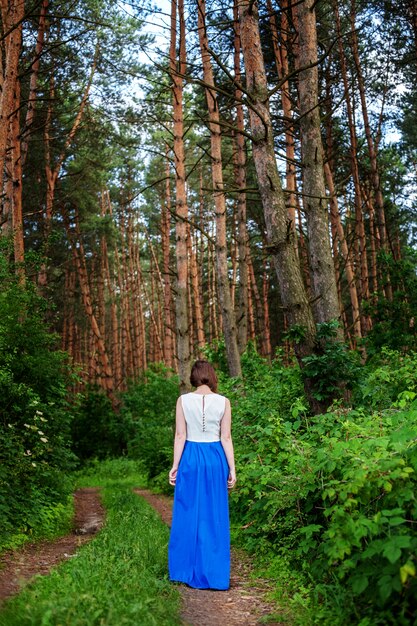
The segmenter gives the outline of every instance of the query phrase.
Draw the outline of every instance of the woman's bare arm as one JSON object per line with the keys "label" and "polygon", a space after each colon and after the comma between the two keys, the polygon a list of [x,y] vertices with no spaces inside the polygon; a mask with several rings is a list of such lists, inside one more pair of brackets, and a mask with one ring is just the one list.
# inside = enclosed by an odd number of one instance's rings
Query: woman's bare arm
{"label": "woman's bare arm", "polygon": [[176,430],[174,442],[174,455],[173,464],[169,474],[169,482],[171,485],[175,485],[177,475],[178,467],[183,451],[186,439],[186,423],[182,405],[181,397],[179,397],[176,406]]}
{"label": "woman's bare arm", "polygon": [[221,423],[221,441],[226,457],[229,467],[228,487],[230,488],[234,486],[236,482],[236,478],[233,443],[231,433],[231,407],[230,402],[226,397],[226,402],[225,411]]}

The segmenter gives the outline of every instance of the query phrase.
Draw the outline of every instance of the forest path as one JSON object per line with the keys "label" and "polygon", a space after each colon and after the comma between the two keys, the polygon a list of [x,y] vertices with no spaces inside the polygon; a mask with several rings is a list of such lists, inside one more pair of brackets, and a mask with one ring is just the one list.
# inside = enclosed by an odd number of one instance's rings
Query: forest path
{"label": "forest path", "polygon": [[[181,616],[184,622],[188,626],[255,626],[266,623],[270,626],[281,626],[285,622],[272,621],[266,617],[274,613],[274,609],[264,598],[265,594],[270,588],[267,581],[249,579],[252,568],[249,558],[232,548],[231,586],[229,590],[225,591],[202,590],[190,588],[185,585],[179,585],[182,598],[182,607]],[[167,525],[171,525],[172,515],[172,497],[157,495],[142,489],[135,489],[134,492],[145,499],[156,510]]]}
{"label": "forest path", "polygon": [[10,596],[19,592],[23,584],[37,574],[45,575],[60,562],[74,555],[79,546],[89,541],[102,525],[106,514],[102,505],[98,488],[83,488],[77,490],[74,495],[74,503],[75,513],[72,532],[65,536],[49,541],[42,541],[27,544],[21,549],[7,552],[0,557],[0,602]]}

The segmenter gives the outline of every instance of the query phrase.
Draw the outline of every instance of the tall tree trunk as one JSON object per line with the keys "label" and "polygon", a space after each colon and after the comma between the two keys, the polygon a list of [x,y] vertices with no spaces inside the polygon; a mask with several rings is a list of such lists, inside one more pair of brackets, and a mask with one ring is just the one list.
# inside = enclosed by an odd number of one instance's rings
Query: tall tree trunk
{"label": "tall tree trunk", "polygon": [[[333,109],[332,86],[330,72],[330,62],[326,68],[325,74],[326,86],[326,143],[327,159],[324,165],[325,176],[330,196],[330,210],[334,248],[334,257],[336,273],[340,272],[337,280],[340,308],[341,309],[346,330],[351,338],[352,333],[351,346],[356,345],[356,340],[362,337],[361,328],[361,318],[355,271],[352,253],[347,244],[344,230],[340,214],[333,176],[334,164],[334,153],[333,122],[332,113]],[[343,268],[346,274],[351,304],[352,322],[353,334],[348,326],[346,314],[343,309],[342,290],[339,259],[339,244],[341,253],[343,260]],[[348,91],[345,96],[349,97]]]}
{"label": "tall tree trunk", "polygon": [[254,305],[253,301],[254,299],[254,292],[253,279],[252,272],[249,271],[249,267],[251,266],[251,259],[250,254],[248,249],[247,257],[248,261],[248,340],[255,344],[256,340],[256,333],[255,322]]}
{"label": "tall tree trunk", "polygon": [[[3,186],[6,181],[3,215],[4,231],[7,232],[10,227],[10,220],[14,244],[14,258],[16,265],[16,272],[21,283],[25,281],[24,266],[24,242],[22,204],[22,175],[20,129],[20,84],[18,72],[20,55],[22,47],[22,24],[24,13],[24,2],[2,2],[1,11],[4,38],[3,43],[4,51],[0,48],[0,53],[4,58],[4,72],[0,92],[0,195],[3,196]],[[7,160],[10,168],[5,179],[6,148],[11,152]]]}
{"label": "tall tree trunk", "polygon": [[27,109],[25,123],[21,141],[21,150],[22,168],[25,163],[32,126],[34,118],[36,98],[37,98],[37,89],[40,61],[44,45],[45,32],[47,25],[46,14],[49,4],[49,0],[42,0],[41,8],[39,18],[37,40],[34,53],[33,61],[31,67],[31,73],[29,85],[29,91]]}
{"label": "tall tree trunk", "polygon": [[271,351],[270,326],[268,293],[269,295],[269,273],[266,261],[264,261],[263,266],[262,292],[263,306],[263,325],[264,329],[263,342],[263,353],[266,358],[270,360],[271,356],[272,356]]}
{"label": "tall tree trunk", "polygon": [[65,225],[71,246],[74,262],[76,269],[84,307],[87,318],[89,322],[92,335],[99,354],[100,362],[104,379],[102,385],[112,400],[114,407],[116,403],[114,393],[114,381],[110,362],[102,334],[101,334],[98,322],[93,310],[91,292],[85,260],[85,254],[83,245],[81,239],[79,228],[78,216],[75,217],[75,232],[76,242],[70,230],[69,219],[65,214]]}
{"label": "tall tree trunk", "polygon": [[256,312],[256,330],[255,335],[260,338],[257,342],[257,346],[260,353],[262,354],[262,349],[265,330],[263,323],[264,323],[264,314],[260,292],[257,284],[256,279],[252,258],[251,256],[248,256],[248,269],[251,285],[252,301],[252,305],[254,301],[254,308]]}
{"label": "tall tree trunk", "polygon": [[369,276],[370,288],[370,292],[374,294],[378,291],[378,269],[377,258],[378,240],[377,227],[375,223],[375,210],[369,194],[366,189],[367,188],[362,187],[362,194],[368,209],[369,219],[369,230],[370,252]]}
{"label": "tall tree trunk", "polygon": [[[112,347],[112,367],[115,383],[115,389],[122,389],[122,361],[120,335],[120,326],[118,314],[117,301],[115,290],[115,283],[117,279],[115,272],[115,267],[113,262],[111,272],[106,240],[104,237],[104,250],[103,250],[105,265],[105,275],[107,283],[107,287],[110,298],[110,308],[111,330],[109,338],[109,343]],[[113,220],[113,211],[109,191],[105,190],[102,194],[103,217],[108,214]]]}
{"label": "tall tree trunk", "polygon": [[[234,135],[235,147],[236,179],[236,186],[238,190],[237,201],[237,228],[238,250],[239,288],[238,294],[237,338],[240,354],[244,351],[247,343],[248,325],[247,313],[248,309],[248,273],[247,262],[248,238],[246,222],[246,161],[245,140],[243,132],[245,126],[242,99],[242,91],[238,86],[235,91],[236,103],[236,127],[237,131]],[[240,52],[241,52],[240,29],[237,0],[234,0],[233,10],[234,22],[234,71],[237,84],[241,84]]]}
{"label": "tall tree trunk", "polygon": [[[288,18],[288,0],[281,1],[281,26],[279,36],[276,21],[276,17],[273,10],[271,0],[267,0],[267,6],[270,17],[270,23],[274,53],[278,77],[280,81],[284,81],[281,88],[281,98],[285,129],[286,169],[286,189],[287,195],[286,199],[288,210],[288,218],[292,229],[296,229],[296,197],[295,193],[296,187],[295,153],[295,147],[293,121],[292,107],[289,88],[289,81],[284,79],[289,73],[288,52],[287,48],[288,42],[289,21]],[[298,239],[294,237],[295,245]]]}
{"label": "tall tree trunk", "polygon": [[342,223],[341,222],[337,199],[331,170],[328,163],[324,165],[330,197],[331,212],[337,235],[339,241],[344,262],[344,266],[349,290],[352,309],[352,319],[353,333],[356,338],[362,337],[361,330],[361,323],[359,303],[355,279],[354,269],[350,253],[347,244]]}
{"label": "tall tree trunk", "polygon": [[[348,79],[346,59],[343,44],[338,0],[334,0],[333,7],[336,20],[336,31],[338,39],[338,47],[343,84],[345,92],[345,98],[349,129],[350,139],[350,147],[351,169],[354,187],[356,228],[358,255],[361,281],[360,286],[360,292],[362,299],[369,300],[369,276],[366,243],[366,238],[362,205],[362,194],[359,174],[358,153],[358,149],[354,115],[350,94],[350,88]],[[362,330],[365,334],[369,329],[369,320],[364,316],[362,316]]]}
{"label": "tall tree trunk", "polygon": [[25,280],[24,265],[24,240],[23,223],[22,200],[22,167],[21,154],[20,131],[20,83],[18,79],[15,84],[14,101],[14,110],[9,124],[10,132],[11,162],[12,170],[10,173],[12,184],[12,223],[14,246],[14,258],[16,265],[16,271],[22,284]]}
{"label": "tall tree trunk", "polygon": [[169,159],[166,157],[166,168],[165,197],[162,205],[161,228],[162,265],[163,269],[164,293],[164,315],[165,329],[164,352],[164,359],[167,366],[171,368],[174,367],[174,336],[173,334],[174,324],[172,312],[172,293],[170,263],[170,227],[171,205],[170,170]]}
{"label": "tall tree trunk", "polygon": [[211,342],[219,340],[219,317],[217,309],[217,290],[216,273],[214,269],[215,265],[215,255],[214,246],[210,240],[208,247],[208,291],[209,311],[211,326],[211,333],[210,338]]}
{"label": "tall tree trunk", "polygon": [[[103,233],[100,238],[100,247],[99,264],[97,276],[97,297],[98,321],[101,334],[105,339],[106,335],[106,308],[105,287],[106,265],[107,246],[105,236]],[[104,216],[103,209],[104,211],[104,206],[101,201],[101,215]]]}
{"label": "tall tree trunk", "polygon": [[3,0],[0,6],[4,37],[3,48],[0,52],[4,60],[3,73],[2,77],[3,79],[0,91],[0,193],[2,193],[4,183],[6,150],[8,141],[9,117],[15,109],[15,98],[16,86],[19,79],[18,74],[19,59],[22,46],[22,25],[24,14],[24,2],[16,0],[7,1]]}
{"label": "tall tree trunk", "polygon": [[192,293],[192,261],[190,252],[191,250],[191,239],[189,223],[187,223],[187,240],[188,262],[188,269],[187,267],[189,281],[188,285],[187,294],[188,311],[189,329],[189,346],[190,354],[192,355],[196,354],[194,348],[196,339],[195,324],[195,317],[193,308]]}
{"label": "tall tree trunk", "polygon": [[133,374],[135,378],[139,375],[141,368],[140,362],[141,358],[141,339],[140,322],[138,306],[138,302],[141,296],[137,279],[137,270],[140,263],[139,254],[139,247],[136,236],[134,225],[133,210],[129,202],[128,235],[128,256],[129,270],[130,288],[129,288],[131,304],[130,308],[132,347]]}
{"label": "tall tree trunk", "polygon": [[[231,224],[231,234],[230,251],[231,271],[230,284],[231,304],[234,311],[236,310],[236,289],[238,277],[237,273],[238,253],[237,238],[236,234],[237,222],[237,218],[236,214],[237,210],[236,202],[233,202],[233,210]],[[234,168],[234,175],[236,179],[236,167]],[[235,153],[234,155],[234,165],[235,167]]]}
{"label": "tall tree trunk", "polygon": [[355,21],[356,21],[356,0],[351,0],[351,32],[352,52],[357,74],[358,86],[360,96],[364,126],[370,160],[371,172],[371,181],[373,186],[381,245],[383,249],[387,249],[387,237],[385,217],[384,202],[380,182],[378,162],[371,131],[365,92],[365,87],[359,55],[358,40]]}
{"label": "tall tree trunk", "polygon": [[296,184],[296,195],[295,193],[296,201],[297,213],[298,231],[299,253],[301,269],[308,296],[311,300],[311,275],[309,262],[308,247],[304,231],[301,204]]}
{"label": "tall tree trunk", "polygon": [[[188,211],[186,193],[184,141],[183,102],[183,78],[186,68],[184,5],[183,0],[171,0],[170,74],[173,85],[173,124],[174,144],[173,149],[175,162],[176,212],[176,246],[177,268],[176,301],[176,319],[178,366],[180,381],[180,387],[182,391],[189,389],[190,363],[188,312],[187,295],[188,275],[187,266],[187,234],[186,221],[188,217]],[[177,11],[179,19],[179,60],[178,65],[176,52],[177,38]]]}
{"label": "tall tree trunk", "polygon": [[196,256],[196,251],[194,248],[194,239],[193,235],[192,224],[190,224],[189,237],[189,248],[190,270],[190,295],[192,295],[191,302],[195,317],[195,331],[199,355],[201,356],[201,352],[206,343],[204,329],[203,313],[201,305],[200,296],[199,275]]}
{"label": "tall tree trunk", "polygon": [[287,210],[275,156],[273,134],[268,102],[268,89],[259,30],[257,3],[243,0],[239,4],[239,10],[241,29],[241,40],[246,72],[246,87],[250,100],[249,116],[253,147],[253,155],[267,229],[268,250],[273,256],[279,284],[282,304],[291,326],[296,325],[303,328],[303,338],[294,346],[299,359],[312,353],[314,347],[315,327],[312,312],[302,278],[297,254],[294,243],[294,233],[288,221]]}
{"label": "tall tree trunk", "polygon": [[151,283],[151,291],[150,296],[142,278],[142,287],[148,302],[150,316],[152,324],[151,324],[153,339],[152,343],[153,353],[153,362],[158,362],[162,360],[163,349],[162,348],[162,339],[159,331],[158,318],[158,314],[155,279],[155,274],[152,270],[152,263],[150,275]]}
{"label": "tall tree trunk", "polygon": [[141,286],[142,288],[142,275],[140,257],[139,243],[137,239],[134,254],[134,269],[136,301],[135,306],[137,314],[137,320],[135,320],[135,324],[137,324],[137,337],[139,341],[138,349],[139,351],[139,360],[140,368],[143,372],[147,369],[149,360],[147,350],[146,331],[146,327],[144,311],[142,303]]}
{"label": "tall tree trunk", "polygon": [[198,26],[200,47],[202,59],[204,80],[206,87],[205,91],[208,110],[211,145],[211,164],[213,191],[215,208],[216,236],[216,263],[218,282],[218,291],[222,314],[223,329],[229,372],[233,378],[241,375],[240,355],[238,350],[236,326],[230,291],[228,268],[226,233],[226,206],[223,177],[221,146],[221,136],[220,119],[217,99],[206,28],[205,0],[198,0]]}
{"label": "tall tree trunk", "polygon": [[323,154],[318,97],[318,61],[316,19],[313,0],[305,0],[295,5],[295,11],[297,15],[299,43],[297,60],[299,71],[298,79],[301,145],[302,158],[304,206],[307,222],[309,241],[309,252],[314,302],[315,320],[320,323],[327,322],[333,319],[339,319],[340,314],[334,268],[329,238],[328,210],[323,167]]}
{"label": "tall tree trunk", "polygon": [[[128,378],[129,374],[129,353],[131,344],[130,337],[130,331],[128,323],[128,310],[125,293],[122,271],[122,263],[120,263],[120,257],[117,245],[114,252],[115,270],[117,281],[117,288],[119,295],[119,307],[120,329],[120,344],[123,348],[121,351],[121,361],[122,379]],[[120,222],[120,243],[122,250],[124,245],[123,226],[123,218],[121,215]]]}

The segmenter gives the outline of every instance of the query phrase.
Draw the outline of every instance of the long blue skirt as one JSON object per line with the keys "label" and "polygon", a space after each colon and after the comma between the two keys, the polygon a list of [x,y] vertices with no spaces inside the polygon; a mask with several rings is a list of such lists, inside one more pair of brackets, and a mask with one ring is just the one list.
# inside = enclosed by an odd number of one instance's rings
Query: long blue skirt
{"label": "long blue skirt", "polygon": [[221,442],[196,442],[186,441],[178,470],[174,496],[173,515],[168,553],[170,580],[186,583],[192,587],[202,589],[228,589],[230,582],[230,537],[227,480],[229,471],[225,454]]}

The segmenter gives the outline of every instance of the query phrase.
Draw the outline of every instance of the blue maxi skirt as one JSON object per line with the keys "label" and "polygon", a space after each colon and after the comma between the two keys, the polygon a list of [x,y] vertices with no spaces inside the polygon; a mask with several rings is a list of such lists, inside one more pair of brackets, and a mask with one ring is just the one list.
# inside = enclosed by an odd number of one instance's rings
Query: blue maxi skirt
{"label": "blue maxi skirt", "polygon": [[221,442],[196,442],[186,441],[178,470],[174,496],[173,515],[168,553],[170,580],[186,583],[192,587],[202,589],[228,589],[230,582],[230,537],[227,480],[229,471],[226,457]]}

